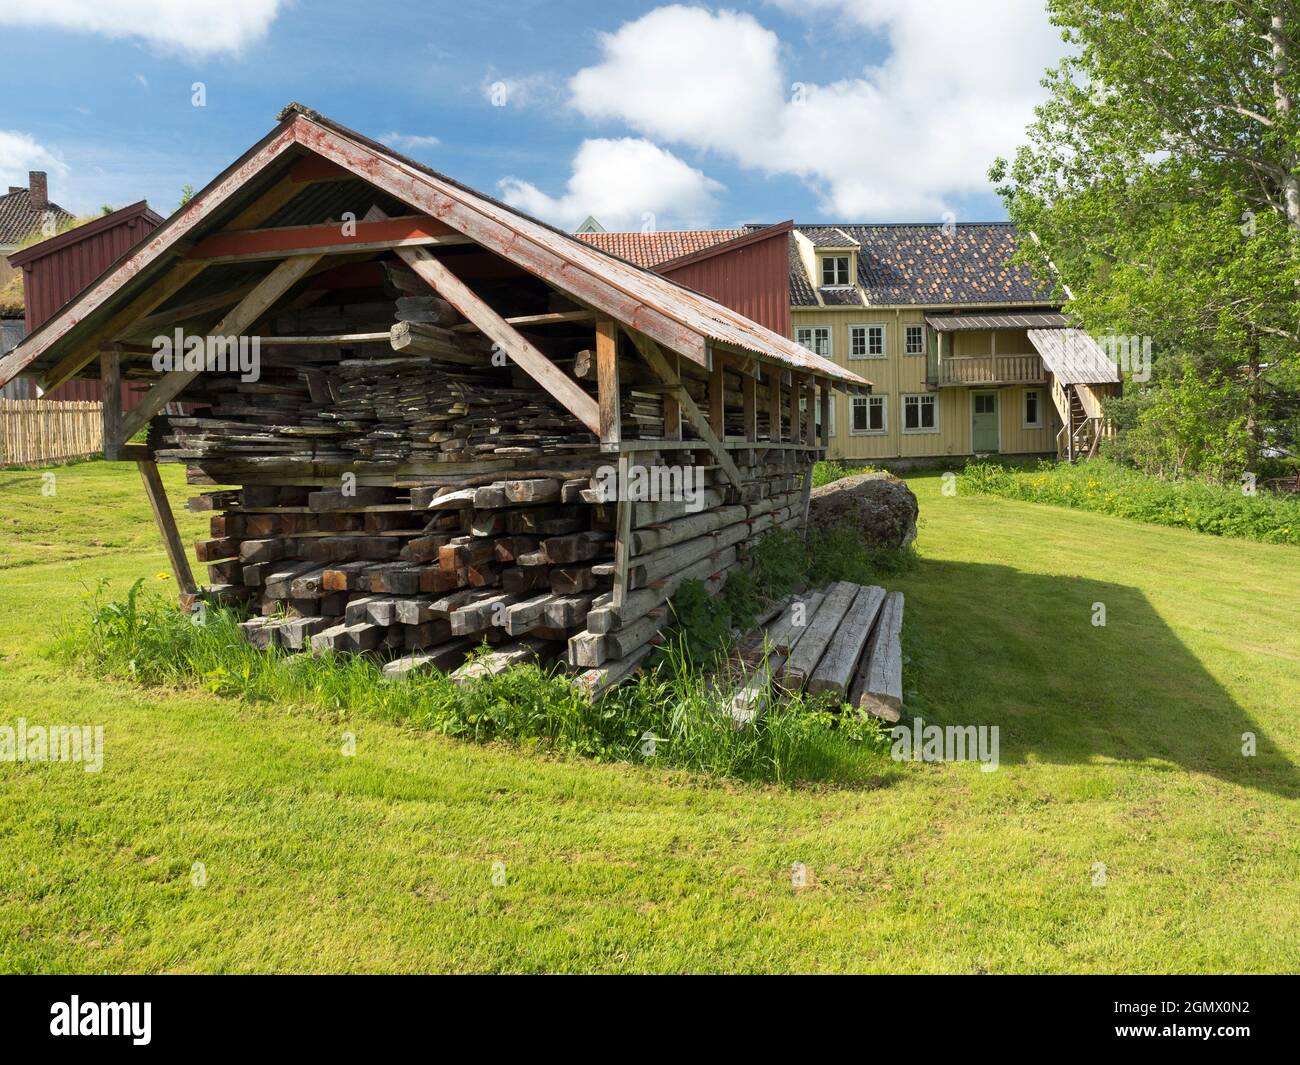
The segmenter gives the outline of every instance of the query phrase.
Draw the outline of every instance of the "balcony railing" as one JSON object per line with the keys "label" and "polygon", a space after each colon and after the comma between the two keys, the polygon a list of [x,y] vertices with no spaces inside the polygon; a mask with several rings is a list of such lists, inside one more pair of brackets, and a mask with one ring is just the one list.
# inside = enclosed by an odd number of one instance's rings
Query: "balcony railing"
{"label": "balcony railing", "polygon": [[938,386],[1000,385],[1045,383],[1046,376],[1041,358],[1036,354],[953,357],[945,355],[939,361]]}

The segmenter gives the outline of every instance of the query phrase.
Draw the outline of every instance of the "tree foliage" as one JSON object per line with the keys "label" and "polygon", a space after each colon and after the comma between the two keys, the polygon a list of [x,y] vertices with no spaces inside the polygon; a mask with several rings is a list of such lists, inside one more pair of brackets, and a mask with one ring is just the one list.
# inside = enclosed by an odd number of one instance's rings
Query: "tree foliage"
{"label": "tree foliage", "polygon": [[[1230,433],[1239,418],[1247,436],[1244,464],[1256,463],[1260,450],[1293,446],[1297,437],[1296,351],[1300,333],[1300,117],[1293,102],[1300,91],[1300,71],[1295,64],[1300,25],[1296,0],[1049,0],[1049,11],[1072,51],[1043,81],[1050,92],[1013,161],[998,160],[991,172],[1012,218],[1031,239],[1022,242],[1021,257],[1067,292],[1067,309],[1095,333],[1151,336],[1158,357],[1157,389],[1182,389],[1188,402],[1224,388],[1230,393],[1203,409],[1202,445],[1185,450],[1191,462],[1222,452],[1211,438]],[[1172,399],[1150,407],[1174,421]],[[1161,431],[1154,413],[1145,422],[1148,434]],[[1170,454],[1186,449],[1171,439]]]}

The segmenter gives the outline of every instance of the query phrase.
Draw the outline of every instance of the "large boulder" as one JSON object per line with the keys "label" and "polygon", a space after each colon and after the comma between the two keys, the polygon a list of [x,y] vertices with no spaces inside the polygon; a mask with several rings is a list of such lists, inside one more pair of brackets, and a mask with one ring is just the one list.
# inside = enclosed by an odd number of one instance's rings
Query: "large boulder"
{"label": "large boulder", "polygon": [[845,477],[812,490],[810,499],[809,524],[814,531],[826,531],[843,524],[853,527],[871,544],[884,547],[900,547],[911,543],[916,537],[916,523],[919,511],[917,499],[904,482],[886,473],[869,473]]}

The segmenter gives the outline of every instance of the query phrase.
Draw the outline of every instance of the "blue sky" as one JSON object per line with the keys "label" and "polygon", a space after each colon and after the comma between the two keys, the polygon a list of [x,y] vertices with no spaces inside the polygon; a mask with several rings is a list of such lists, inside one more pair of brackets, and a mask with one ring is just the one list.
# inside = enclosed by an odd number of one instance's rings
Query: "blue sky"
{"label": "blue sky", "polygon": [[[78,213],[144,198],[164,214],[175,208],[184,183],[200,187],[271,127],[285,102],[300,101],[460,179],[570,228],[590,212],[610,228],[727,225],[750,221],[988,220],[1004,215],[984,176],[995,154],[1012,152],[1041,92],[1037,80],[1061,49],[1038,0],[784,0],[727,6],[572,2],[352,3],[262,0],[51,0],[0,8],[8,60],[0,72],[7,107],[0,121],[0,182],[25,185],[27,169],[49,169],[52,198]],[[193,83],[203,82],[207,104],[192,106]]]}

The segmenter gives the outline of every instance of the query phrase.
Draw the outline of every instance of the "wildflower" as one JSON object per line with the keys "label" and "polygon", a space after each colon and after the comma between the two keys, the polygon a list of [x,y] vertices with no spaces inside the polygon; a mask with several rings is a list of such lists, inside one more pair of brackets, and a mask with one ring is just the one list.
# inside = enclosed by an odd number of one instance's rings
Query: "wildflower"
{"label": "wildflower", "polygon": [[162,580],[169,580],[172,576],[166,572],[160,572],[155,575],[157,579]]}

